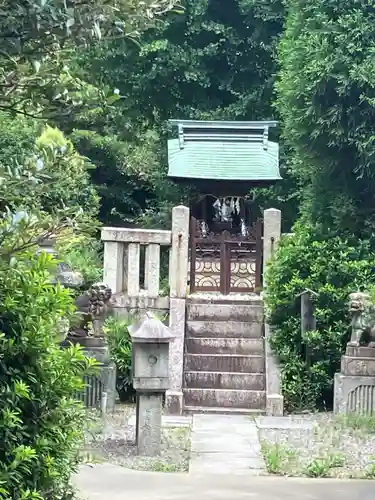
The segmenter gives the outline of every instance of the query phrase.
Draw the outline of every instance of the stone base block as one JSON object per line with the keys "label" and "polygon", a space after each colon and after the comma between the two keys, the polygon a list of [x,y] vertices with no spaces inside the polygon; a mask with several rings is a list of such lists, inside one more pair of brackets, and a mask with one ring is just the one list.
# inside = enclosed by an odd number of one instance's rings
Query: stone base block
{"label": "stone base block", "polygon": [[348,414],[353,413],[370,415],[375,414],[375,377],[359,376],[348,376],[336,372],[334,382],[334,414]]}
{"label": "stone base block", "polygon": [[183,393],[178,391],[174,391],[168,390],[166,393],[165,406],[165,410],[168,415],[182,415],[183,411],[184,403]]}
{"label": "stone base block", "polygon": [[[102,344],[99,339],[90,339],[91,344],[95,344],[94,340],[97,340],[98,346],[91,345],[89,348],[85,343],[85,339],[82,339],[81,347],[84,347],[84,352],[87,357],[95,358],[99,365],[97,374],[89,375],[84,377],[85,386],[84,390],[77,393],[77,398],[84,403],[87,408],[94,408],[99,409],[103,412],[109,411],[113,411],[115,407],[117,395],[116,384],[116,367],[110,358],[108,347]],[[70,343],[61,346],[68,347]],[[86,343],[89,343],[86,338]]]}
{"label": "stone base block", "polygon": [[366,356],[367,357],[359,357],[343,356],[341,360],[341,373],[348,376],[371,377],[375,377],[375,358]]}
{"label": "stone base block", "polygon": [[348,345],[346,349],[346,356],[352,357],[367,358],[375,358],[375,349],[372,347],[361,346],[357,347]]}
{"label": "stone base block", "polygon": [[269,416],[283,416],[284,410],[284,399],[282,395],[278,394],[269,394],[266,398],[266,415]]}

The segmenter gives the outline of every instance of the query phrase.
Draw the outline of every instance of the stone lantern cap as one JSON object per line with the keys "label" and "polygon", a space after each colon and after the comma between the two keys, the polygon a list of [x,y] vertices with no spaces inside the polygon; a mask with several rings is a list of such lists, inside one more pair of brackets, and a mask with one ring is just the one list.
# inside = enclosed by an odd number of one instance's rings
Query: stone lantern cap
{"label": "stone lantern cap", "polygon": [[142,319],[134,324],[129,326],[128,330],[134,343],[169,343],[174,340],[175,336],[169,327],[167,326],[151,312],[146,312]]}

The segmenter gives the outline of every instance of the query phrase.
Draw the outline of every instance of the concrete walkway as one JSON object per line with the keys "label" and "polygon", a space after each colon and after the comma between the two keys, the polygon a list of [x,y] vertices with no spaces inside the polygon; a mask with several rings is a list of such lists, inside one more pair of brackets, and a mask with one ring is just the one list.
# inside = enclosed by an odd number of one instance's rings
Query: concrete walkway
{"label": "concrete walkway", "polygon": [[83,466],[75,482],[80,489],[83,500],[209,500],[310,500],[373,500],[375,496],[375,483],[371,481],[319,480],[276,478],[226,474],[218,475],[169,474],[140,472],[131,471],[117,466],[104,465]]}
{"label": "concrete walkway", "polygon": [[262,457],[256,424],[248,416],[234,415],[213,415],[199,414],[193,416],[193,422],[191,442],[191,458],[189,471],[193,476],[211,474],[232,474],[258,475],[265,472],[265,465]]}

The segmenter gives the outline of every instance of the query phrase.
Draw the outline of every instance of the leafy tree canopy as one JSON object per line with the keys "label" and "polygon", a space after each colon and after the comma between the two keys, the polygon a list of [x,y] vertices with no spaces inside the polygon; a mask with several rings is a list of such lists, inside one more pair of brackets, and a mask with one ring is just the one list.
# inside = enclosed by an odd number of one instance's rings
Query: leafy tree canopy
{"label": "leafy tree canopy", "polygon": [[294,175],[299,181],[303,198],[303,213],[325,233],[346,233],[362,236],[372,233],[375,224],[374,171],[375,110],[374,103],[375,69],[374,65],[375,37],[375,12],[372,2],[361,2],[354,0],[344,2],[313,0],[289,0],[286,30],[281,41],[280,52],[281,73],[278,85],[278,107],[284,123],[284,139],[292,149],[291,162]]}
{"label": "leafy tree canopy", "polygon": [[148,0],[141,2],[134,0],[118,0],[111,2],[103,2],[99,0],[0,0],[0,109],[22,113],[37,115],[44,110],[50,114],[53,109],[80,104],[82,96],[79,94],[87,90],[84,84],[72,76],[66,63],[69,55],[76,50],[77,46],[95,43],[105,37],[136,38],[141,30],[145,29],[153,22],[155,17],[172,8],[174,4],[173,0]]}
{"label": "leafy tree canopy", "polygon": [[[276,49],[283,22],[284,8],[281,0],[264,3],[256,0],[230,0],[226,3],[215,0],[185,0],[183,13],[170,13],[162,17],[159,23],[144,32],[139,39],[140,44],[129,43],[129,39],[111,40],[89,47],[74,58],[74,72],[83,80],[89,79],[96,87],[117,89],[120,97],[109,110],[98,109],[85,113],[73,123],[64,122],[65,130],[78,129],[73,135],[77,149],[91,158],[98,168],[93,174],[93,179],[103,198],[102,220],[112,224],[137,220],[137,216],[142,215],[142,222],[160,223],[160,206],[165,206],[168,213],[171,205],[183,201],[186,193],[172,187],[166,178],[167,166],[166,156],[167,122],[168,118],[223,119],[274,119],[276,112],[272,106],[273,84],[277,70]],[[259,205],[263,208],[271,204],[279,206],[289,199],[284,186],[275,189],[258,192]],[[137,190],[132,187],[135,171],[129,166],[139,164]],[[297,211],[293,202],[289,218],[294,219]],[[119,217],[110,215],[114,210],[124,215]],[[124,161],[119,161],[118,154],[120,150]],[[145,179],[149,179],[148,186],[144,185]]]}

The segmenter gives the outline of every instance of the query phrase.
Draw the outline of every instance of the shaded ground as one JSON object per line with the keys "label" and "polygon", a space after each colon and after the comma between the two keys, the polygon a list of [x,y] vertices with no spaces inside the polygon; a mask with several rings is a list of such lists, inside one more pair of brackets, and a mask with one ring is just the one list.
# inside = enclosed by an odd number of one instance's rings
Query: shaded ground
{"label": "shaded ground", "polygon": [[375,479],[375,417],[354,416],[349,418],[338,418],[329,413],[284,417],[259,417],[254,420],[250,417],[218,416],[195,416],[193,434],[190,417],[163,417],[162,451],[159,457],[140,457],[136,455],[135,438],[135,407],[131,405],[119,405],[114,414],[109,414],[103,422],[97,413],[93,413],[87,431],[86,445],[83,454],[85,463],[109,463],[131,469],[160,472],[188,472],[190,463],[190,473],[204,475],[219,474],[251,475],[268,473],[287,476],[369,479]]}
{"label": "shaded ground", "polygon": [[167,474],[130,471],[120,467],[102,464],[103,465],[83,466],[76,480],[84,500],[96,500],[100,499],[111,500],[227,500],[235,499],[258,500],[374,500],[374,485],[373,481],[320,480],[246,476],[235,476],[231,474],[196,476],[188,474]]}
{"label": "shaded ground", "polygon": [[171,426],[164,427],[162,433],[162,451],[159,457],[141,457],[136,455],[135,438],[135,409],[134,405],[119,405],[113,414],[108,414],[103,422],[98,413],[93,412],[88,425],[85,449],[82,452],[85,462],[93,464],[106,462],[132,469],[161,472],[183,472],[188,470],[189,465],[191,428],[185,424],[177,427]]}
{"label": "shaded ground", "polygon": [[335,417],[329,412],[306,416],[295,416],[270,419],[266,417],[257,419],[259,435],[268,472],[282,475],[295,476],[353,478],[375,478],[375,418],[362,416],[342,417]]}

